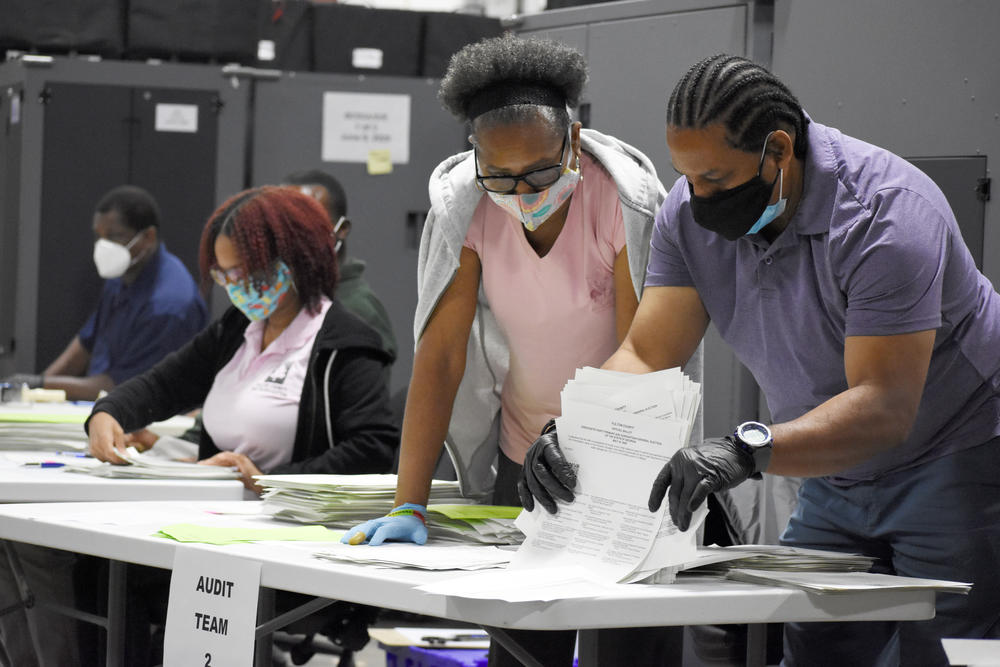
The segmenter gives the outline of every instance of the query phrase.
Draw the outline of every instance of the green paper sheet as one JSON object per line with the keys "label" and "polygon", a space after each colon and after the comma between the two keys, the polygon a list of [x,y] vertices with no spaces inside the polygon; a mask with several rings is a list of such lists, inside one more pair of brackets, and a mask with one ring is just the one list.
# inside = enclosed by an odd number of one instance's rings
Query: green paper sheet
{"label": "green paper sheet", "polygon": [[318,525],[275,528],[247,528],[216,526],[204,526],[193,524],[180,523],[167,526],[154,535],[182,542],[191,542],[223,545],[261,541],[290,541],[335,542],[341,539],[344,531],[334,531]]}
{"label": "green paper sheet", "polygon": [[469,504],[436,504],[428,506],[428,511],[438,512],[452,519],[461,520],[496,519],[515,519],[520,513],[523,508],[512,506],[504,506]]}
{"label": "green paper sheet", "polygon": [[89,413],[66,412],[55,412],[51,413],[35,412],[10,412],[2,411],[0,414],[0,423],[37,423],[60,424],[83,424],[89,416]]}

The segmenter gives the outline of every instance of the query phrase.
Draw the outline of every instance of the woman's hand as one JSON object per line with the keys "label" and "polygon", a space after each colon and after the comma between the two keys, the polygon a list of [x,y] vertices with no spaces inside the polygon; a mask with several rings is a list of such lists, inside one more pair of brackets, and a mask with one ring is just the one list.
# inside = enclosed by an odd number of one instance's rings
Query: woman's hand
{"label": "woman's hand", "polygon": [[249,457],[239,453],[228,451],[223,451],[211,457],[198,462],[199,464],[208,465],[213,465],[225,467],[233,467],[237,468],[241,475],[242,482],[246,488],[258,494],[262,493],[263,489],[254,481],[253,476],[262,474],[262,472],[253,462]]}
{"label": "woman's hand", "polygon": [[98,412],[91,417],[89,425],[89,450],[91,455],[102,461],[118,464],[126,463],[122,455],[128,445],[127,437],[118,421],[107,412]]}
{"label": "woman's hand", "polygon": [[152,448],[158,440],[160,436],[147,429],[141,429],[125,435],[127,446],[135,447],[140,452],[146,451]]}

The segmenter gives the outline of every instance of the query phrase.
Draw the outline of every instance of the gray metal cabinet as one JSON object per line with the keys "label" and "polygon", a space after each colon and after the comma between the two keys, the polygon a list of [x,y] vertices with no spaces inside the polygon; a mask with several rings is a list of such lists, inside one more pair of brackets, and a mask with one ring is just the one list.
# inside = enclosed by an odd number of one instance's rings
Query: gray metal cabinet
{"label": "gray metal cabinet", "polygon": [[762,19],[753,2],[699,2],[692,0],[643,0],[552,11],[521,17],[514,27],[519,34],[554,39],[580,50],[586,56],[590,69],[590,78],[579,117],[585,125],[606,132],[638,147],[651,158],[663,182],[668,186],[675,180],[665,140],[665,108],[672,88],[688,68],[702,58],[721,52],[750,55],[754,48],[755,22]]}
{"label": "gray metal cabinet", "polygon": [[[442,159],[466,148],[467,129],[444,111],[436,99],[438,80],[382,76],[376,77],[312,73],[286,73],[275,79],[256,81],[254,99],[252,185],[279,183],[290,172],[317,167],[335,176],[345,187],[352,230],[347,242],[348,253],[368,263],[364,276],[389,312],[400,353],[393,368],[391,384],[394,392],[408,386],[413,357],[413,320],[416,303],[416,260],[422,224],[429,207],[427,184],[430,174]],[[410,97],[408,162],[393,164],[391,174],[371,175],[365,162],[323,161],[323,98],[327,92],[405,95]]]}
{"label": "gray metal cabinet", "polygon": [[[160,236],[196,275],[198,242],[204,222],[222,196],[240,189],[243,183],[247,89],[214,66],[103,62],[84,59],[44,58],[0,64],[1,109],[6,119],[0,154],[0,278],[0,374],[44,369],[74,336],[94,306],[101,283],[91,261],[93,207],[103,193],[118,184],[131,183],[147,188],[156,197],[164,217]],[[197,108],[198,130],[190,132],[168,132],[154,120],[160,104],[184,104]]]}
{"label": "gray metal cabinet", "polygon": [[884,147],[912,161],[927,172],[948,196],[971,250],[994,285],[1000,285],[1000,212],[994,195],[991,201],[976,200],[974,191],[980,178],[995,176],[989,160],[1000,156],[1000,43],[995,37],[1000,27],[1000,4],[992,0],[968,0],[958,3],[943,3],[932,0],[901,0],[875,3],[864,0],[775,0],[773,69],[789,86],[813,118],[847,134]]}
{"label": "gray metal cabinet", "polygon": [[[552,11],[523,17],[514,27],[519,34],[554,39],[580,50],[586,56],[590,69],[590,78],[579,114],[583,123],[637,146],[652,159],[663,184],[669,189],[676,179],[665,140],[665,107],[674,85],[691,65],[703,58],[722,52],[753,56],[765,63],[769,57],[769,12],[754,2],[708,2],[692,0],[643,0]],[[757,417],[758,391],[755,382],[711,327],[704,346],[704,435],[715,436],[726,434],[740,421]]]}
{"label": "gray metal cabinet", "polygon": [[0,116],[3,120],[3,130],[0,134],[0,372],[3,368],[3,359],[12,359],[14,343],[14,322],[15,296],[17,277],[17,256],[18,234],[17,225],[7,221],[16,220],[20,199],[19,183],[20,177],[19,167],[21,160],[21,109],[24,86],[11,84],[0,90]]}

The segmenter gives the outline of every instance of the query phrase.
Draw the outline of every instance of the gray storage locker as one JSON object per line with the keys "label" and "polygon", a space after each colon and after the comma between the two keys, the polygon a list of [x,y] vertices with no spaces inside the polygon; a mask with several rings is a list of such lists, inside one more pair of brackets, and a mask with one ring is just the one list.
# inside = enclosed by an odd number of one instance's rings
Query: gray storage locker
{"label": "gray storage locker", "polygon": [[786,81],[808,112],[818,121],[833,126],[850,135],[881,146],[910,159],[933,178],[949,198],[971,251],[994,286],[1000,285],[1000,208],[977,193],[983,179],[991,177],[990,158],[1000,158],[1000,43],[995,36],[1000,27],[1000,4],[992,0],[966,0],[956,3],[916,0],[874,3],[863,0],[775,0],[773,70]]}
{"label": "gray storage locker", "polygon": [[[160,237],[196,274],[197,244],[205,219],[222,196],[240,188],[243,181],[247,91],[240,81],[223,76],[219,67],[94,61],[87,59],[38,57],[0,63],[0,90],[4,91],[2,107],[7,123],[0,153],[0,232],[3,280],[0,302],[0,375],[15,371],[38,371],[48,365],[76,333],[95,304],[101,283],[91,261],[93,206],[107,189],[126,182],[148,188],[159,202],[164,219]],[[158,104],[184,104],[197,106],[198,131],[182,133],[158,131],[154,120]]]}

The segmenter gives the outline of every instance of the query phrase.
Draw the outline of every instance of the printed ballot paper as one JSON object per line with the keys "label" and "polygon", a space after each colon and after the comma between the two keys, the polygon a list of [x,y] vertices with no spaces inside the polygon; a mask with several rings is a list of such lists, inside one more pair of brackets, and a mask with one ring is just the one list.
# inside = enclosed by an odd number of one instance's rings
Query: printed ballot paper
{"label": "printed ballot paper", "polygon": [[665,462],[688,442],[700,401],[700,385],[689,380],[679,369],[636,375],[586,368],[578,370],[562,391],[562,416],[556,420],[559,443],[568,461],[576,467],[578,480],[574,503],[559,502],[559,512],[553,516],[537,505],[533,512],[521,512],[515,523],[526,538],[505,570],[490,570],[423,585],[419,590],[462,597],[513,601],[548,600],[603,595],[611,585],[638,581],[696,559],[697,528],[707,512],[704,507],[695,514],[688,532],[677,531],[664,507],[652,514],[646,505],[652,484]]}
{"label": "printed ballot paper", "polygon": [[573,503],[559,502],[558,514],[550,515],[538,505],[533,512],[522,512],[516,523],[527,537],[511,562],[510,569],[583,567],[595,582],[634,582],[665,568],[693,560],[696,550],[696,530],[705,513],[704,507],[687,532],[681,533],[672,523],[664,505],[655,513],[648,512],[647,501],[654,479],[669,458],[688,442],[700,401],[700,385],[691,381],[678,368],[639,376],[585,367],[579,370],[562,391],[562,415],[556,421],[560,445],[568,461],[576,467],[578,482]]}

